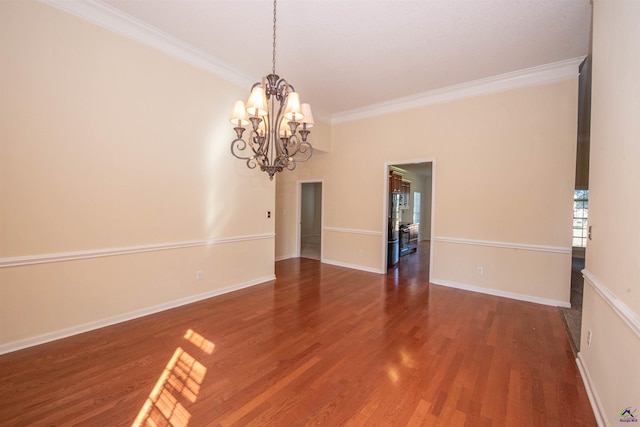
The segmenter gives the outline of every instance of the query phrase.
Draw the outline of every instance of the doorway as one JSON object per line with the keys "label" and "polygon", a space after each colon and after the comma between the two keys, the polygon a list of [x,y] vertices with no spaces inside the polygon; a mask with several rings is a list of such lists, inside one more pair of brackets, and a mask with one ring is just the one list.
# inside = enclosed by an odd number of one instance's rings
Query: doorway
{"label": "doorway", "polygon": [[[393,178],[387,179],[387,192],[385,196],[385,214],[387,218],[387,228],[388,232],[385,246],[386,268],[394,268],[396,264],[401,264],[404,256],[414,254],[422,248],[429,248],[429,254],[433,253],[431,249],[434,205],[433,201],[435,184],[435,159],[426,159],[406,163],[402,162],[387,163],[385,167],[387,177],[393,177],[402,183],[392,184]],[[392,239],[398,236],[398,255],[396,263],[395,250],[390,254]],[[398,212],[394,212],[394,191],[400,191]],[[399,228],[395,233],[395,227]],[[393,219],[397,216],[397,220]]]}
{"label": "doorway", "polygon": [[300,204],[299,209],[298,252],[300,257],[321,260],[322,246],[322,182],[301,182],[299,186],[299,195]]}
{"label": "doorway", "polygon": [[583,291],[584,282],[582,272],[586,265],[585,260],[587,241],[590,240],[588,222],[589,174],[590,142],[591,87],[591,58],[587,57],[580,67],[578,101],[578,123],[576,161],[575,186],[573,201],[573,227],[572,256],[570,290],[570,308],[563,308],[562,310],[573,350],[577,354],[580,349]]}

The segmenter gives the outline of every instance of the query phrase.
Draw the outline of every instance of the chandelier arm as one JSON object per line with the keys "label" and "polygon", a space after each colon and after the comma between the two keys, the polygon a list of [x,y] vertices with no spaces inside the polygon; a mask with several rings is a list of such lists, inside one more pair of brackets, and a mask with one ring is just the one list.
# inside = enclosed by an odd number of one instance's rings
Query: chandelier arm
{"label": "chandelier arm", "polygon": [[[308,142],[304,141],[298,141],[296,137],[294,142],[290,145],[294,148],[293,152],[290,151],[289,155],[292,159],[293,162],[304,162],[310,159],[313,153],[313,148]],[[302,156],[297,156],[299,154]]]}
{"label": "chandelier arm", "polygon": [[305,154],[307,155],[305,156],[299,160],[296,160],[296,162],[305,162],[311,158],[313,154],[313,149],[312,145],[308,142],[307,141],[303,141],[300,145],[301,147],[299,151],[300,153]]}
{"label": "chandelier arm", "polygon": [[246,164],[249,169],[255,169],[257,165],[257,163],[254,159],[250,158],[249,157],[246,161]]}
{"label": "chandelier arm", "polygon": [[299,136],[297,135],[292,135],[288,140],[286,146],[287,146],[287,150],[286,151],[288,156],[292,158],[300,151],[301,141],[299,141]]}
{"label": "chandelier arm", "polygon": [[[262,139],[257,131],[252,130],[249,142],[245,141],[242,137],[236,139],[232,141],[231,148],[231,152],[236,158],[245,160],[246,159],[254,159],[256,155],[260,155],[264,142],[259,141]],[[243,152],[249,148],[252,150],[255,155],[246,156],[243,156],[238,153]]]}
{"label": "chandelier arm", "polygon": [[257,130],[252,130],[251,133],[248,145],[251,149],[255,155],[260,155],[260,154],[262,150],[262,146],[264,145],[264,141],[260,141],[265,138],[260,137],[260,136]]}
{"label": "chandelier arm", "polygon": [[247,147],[248,145],[246,141],[244,139],[240,138],[236,138],[236,139],[232,141],[231,147],[231,151],[232,155],[237,158],[242,160],[250,158],[250,156],[245,157],[240,155],[236,153],[236,149],[240,152],[244,151]]}
{"label": "chandelier arm", "polygon": [[292,157],[292,161],[288,163],[287,169],[291,171],[296,170],[297,163],[301,162],[305,162],[311,158],[313,151],[312,146],[306,142],[300,143],[300,148],[297,153],[309,153],[305,157],[296,159]]}
{"label": "chandelier arm", "polygon": [[286,98],[282,98],[279,103],[278,111],[276,115],[275,125],[275,129],[272,133],[274,140],[274,147],[276,151],[275,156],[279,158],[286,154],[285,148],[282,140],[280,137],[280,133],[282,124],[282,120],[284,115],[284,109],[286,105]]}
{"label": "chandelier arm", "polygon": [[231,147],[231,152],[233,156],[237,158],[242,160],[246,160],[246,164],[248,168],[252,169],[256,168],[257,164],[256,159],[255,161],[255,156],[244,156],[240,155],[235,151],[238,150],[241,152],[247,149],[247,147],[251,147],[253,149],[250,144],[247,144],[247,142],[241,138],[237,138],[232,142]]}
{"label": "chandelier arm", "polygon": [[290,135],[292,136],[287,139],[285,146],[285,150],[287,155],[287,160],[289,160],[289,158],[293,159],[293,157],[297,154],[298,150],[298,144],[299,146],[297,135]]}
{"label": "chandelier arm", "polygon": [[290,84],[287,80],[283,78],[279,78],[275,86],[275,90],[283,100],[288,97],[288,93],[291,92],[295,92],[295,90],[294,86]]}
{"label": "chandelier arm", "polygon": [[268,156],[270,144],[270,140],[271,132],[272,125],[268,115],[263,117],[264,129],[264,136],[260,138],[260,143],[258,149],[258,153],[268,162]]}
{"label": "chandelier arm", "polygon": [[278,122],[273,123],[272,114],[274,107],[276,98],[272,98],[268,100],[268,116],[265,116],[265,137],[263,146],[261,148],[261,152],[265,161],[266,165],[275,165],[275,157],[276,153],[272,149],[273,141],[277,141]]}
{"label": "chandelier arm", "polygon": [[255,155],[254,157],[259,156],[261,155],[264,144],[264,142],[259,141],[263,138],[258,137],[260,136],[255,136],[252,144],[250,144],[251,148]]}
{"label": "chandelier arm", "polygon": [[298,162],[293,161],[292,162],[288,162],[290,163],[286,166],[287,170],[292,171],[296,169],[297,163]]}

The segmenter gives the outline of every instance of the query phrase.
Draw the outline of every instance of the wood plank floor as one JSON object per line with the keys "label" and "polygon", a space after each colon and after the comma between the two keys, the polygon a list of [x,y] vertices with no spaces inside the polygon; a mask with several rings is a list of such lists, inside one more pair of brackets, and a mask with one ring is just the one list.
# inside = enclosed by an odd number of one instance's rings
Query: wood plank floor
{"label": "wood plank floor", "polygon": [[400,266],[383,276],[319,263],[308,259],[292,259],[276,263],[277,280],[154,315],[47,344],[0,356],[0,426],[127,425],[195,426],[238,425],[271,426],[420,426],[592,426],[596,423],[570,347],[559,309],[432,285],[427,282],[428,247],[421,247],[417,253],[402,258]]}

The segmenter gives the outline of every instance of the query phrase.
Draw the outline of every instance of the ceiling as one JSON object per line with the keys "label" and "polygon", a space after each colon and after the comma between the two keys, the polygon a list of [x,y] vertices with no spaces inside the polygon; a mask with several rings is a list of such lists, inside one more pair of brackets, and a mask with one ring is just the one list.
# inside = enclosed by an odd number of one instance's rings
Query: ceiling
{"label": "ceiling", "polygon": [[400,169],[415,173],[415,174],[425,176],[425,177],[432,176],[432,162],[419,162],[421,163],[403,164],[391,165]]}
{"label": "ceiling", "polygon": [[[277,44],[276,73],[286,78],[315,110],[331,116],[407,96],[547,64],[588,55],[590,50],[591,5],[589,0],[279,0],[277,6]],[[204,52],[238,73],[256,81],[271,72],[272,50],[273,2],[265,0],[101,0],[105,4],[158,29]]]}

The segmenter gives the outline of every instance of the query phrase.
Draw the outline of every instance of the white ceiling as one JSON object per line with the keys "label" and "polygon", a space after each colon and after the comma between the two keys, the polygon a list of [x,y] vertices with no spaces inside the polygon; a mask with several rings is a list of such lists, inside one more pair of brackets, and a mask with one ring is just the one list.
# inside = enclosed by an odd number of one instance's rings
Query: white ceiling
{"label": "white ceiling", "polygon": [[[591,5],[589,0],[279,0],[277,8],[277,49],[276,72],[293,84],[304,102],[310,103],[316,110],[332,115],[415,94],[515,71],[588,55],[590,48]],[[106,4],[201,50],[239,73],[256,81],[271,71],[273,3],[269,0],[101,0]]]}

